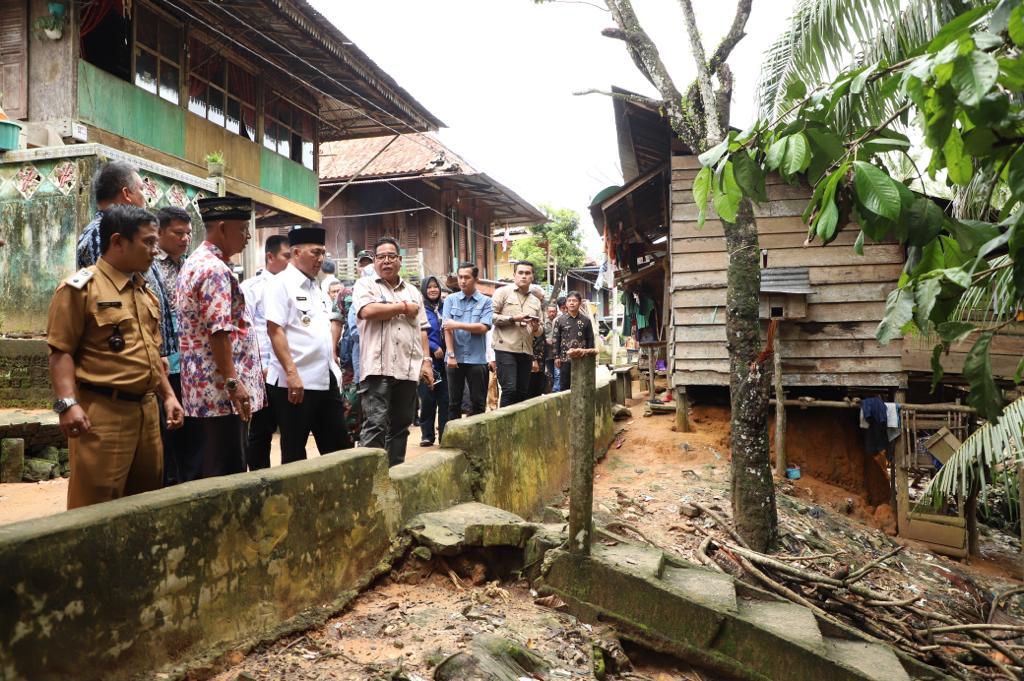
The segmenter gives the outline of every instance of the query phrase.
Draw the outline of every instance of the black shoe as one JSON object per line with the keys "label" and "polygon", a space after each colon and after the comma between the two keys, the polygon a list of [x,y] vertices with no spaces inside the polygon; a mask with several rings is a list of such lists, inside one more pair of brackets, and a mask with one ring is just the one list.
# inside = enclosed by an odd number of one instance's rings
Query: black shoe
{"label": "black shoe", "polygon": [[434,444],[433,440],[423,439],[419,442],[421,447],[426,447],[433,446]]}

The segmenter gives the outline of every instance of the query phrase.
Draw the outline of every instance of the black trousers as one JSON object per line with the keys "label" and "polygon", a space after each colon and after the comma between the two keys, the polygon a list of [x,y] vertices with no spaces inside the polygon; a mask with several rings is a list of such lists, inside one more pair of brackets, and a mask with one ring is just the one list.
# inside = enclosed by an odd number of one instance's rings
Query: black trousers
{"label": "black trousers", "polygon": [[198,445],[196,449],[199,462],[199,479],[243,472],[246,470],[245,461],[245,424],[237,414],[215,417],[195,418]]}
{"label": "black trousers", "polygon": [[455,368],[447,366],[447,373],[449,396],[449,407],[448,420],[455,420],[461,418],[464,392],[467,385],[469,389],[470,415],[484,413],[486,406],[486,401],[489,378],[487,364],[471,364],[459,363]]}
{"label": "black trousers", "polygon": [[[160,407],[160,420],[161,434],[164,452],[164,485],[168,486],[200,478],[201,460],[198,453],[198,443],[196,439],[196,418],[186,417],[181,428],[173,430],[166,429],[166,416],[161,402]],[[182,397],[180,372],[168,376],[170,384],[175,395],[180,402]]]}
{"label": "black trousers", "polygon": [[304,390],[302,403],[294,404],[288,401],[288,388],[268,385],[267,390],[281,433],[281,443],[282,464],[306,459],[306,444],[311,431],[316,442],[319,453],[323,455],[353,447],[345,424],[344,407],[339,388],[333,372],[330,372],[329,388],[325,390]]}
{"label": "black trousers", "polygon": [[542,368],[540,371],[531,373],[530,383],[527,397],[530,398],[536,397],[544,394],[546,386],[547,378],[545,373]]}
{"label": "black trousers", "polygon": [[276,410],[270,402],[271,386],[265,385],[269,401],[264,408],[252,414],[248,427],[247,462],[249,471],[270,468],[270,454],[273,435],[278,426]]}
{"label": "black trousers", "polygon": [[416,413],[417,382],[412,380],[400,380],[390,376],[372,375],[363,378],[358,387],[363,414],[360,442],[362,447],[384,448],[387,452],[390,467],[404,462],[409,428],[412,423]]}
{"label": "black trousers", "polygon": [[572,361],[567,359],[562,361],[560,371],[560,390],[571,390],[572,372]]}
{"label": "black trousers", "polygon": [[497,376],[501,391],[500,407],[516,404],[527,398],[529,391],[533,357],[526,353],[518,353],[496,350],[495,357]]}

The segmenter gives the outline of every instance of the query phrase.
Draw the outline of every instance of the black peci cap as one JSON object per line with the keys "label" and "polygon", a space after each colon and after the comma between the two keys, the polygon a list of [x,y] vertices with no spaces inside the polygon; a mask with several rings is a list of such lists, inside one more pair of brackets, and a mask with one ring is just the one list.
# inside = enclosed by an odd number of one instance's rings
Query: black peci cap
{"label": "black peci cap", "polygon": [[211,197],[197,200],[197,206],[201,217],[204,222],[211,222],[221,220],[250,220],[253,212],[253,199],[242,197]]}
{"label": "black peci cap", "polygon": [[321,227],[297,227],[288,232],[289,245],[292,246],[307,244],[325,245],[326,241],[326,231]]}

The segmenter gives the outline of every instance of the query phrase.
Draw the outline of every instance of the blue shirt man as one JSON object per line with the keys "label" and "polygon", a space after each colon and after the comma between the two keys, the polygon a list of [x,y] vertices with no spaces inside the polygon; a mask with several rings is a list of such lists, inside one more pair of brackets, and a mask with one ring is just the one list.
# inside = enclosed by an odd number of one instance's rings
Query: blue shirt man
{"label": "blue shirt man", "polygon": [[460,291],[446,298],[442,310],[442,320],[447,349],[447,372],[449,395],[449,420],[461,417],[461,409],[465,387],[469,385],[470,401],[470,415],[484,413],[488,381],[487,354],[487,332],[491,328],[493,312],[491,299],[476,291],[479,269],[471,263],[461,263],[457,271],[457,279]]}

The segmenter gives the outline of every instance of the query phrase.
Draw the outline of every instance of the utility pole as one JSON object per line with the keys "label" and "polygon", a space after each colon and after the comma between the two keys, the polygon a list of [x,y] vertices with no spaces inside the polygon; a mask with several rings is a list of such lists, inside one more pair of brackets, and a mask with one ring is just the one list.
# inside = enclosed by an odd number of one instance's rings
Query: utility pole
{"label": "utility pole", "polygon": [[569,548],[571,552],[580,555],[589,555],[592,531],[593,477],[595,432],[596,365],[597,349],[573,348],[568,353],[572,366],[572,382],[570,398],[570,435],[571,469],[569,529]]}

